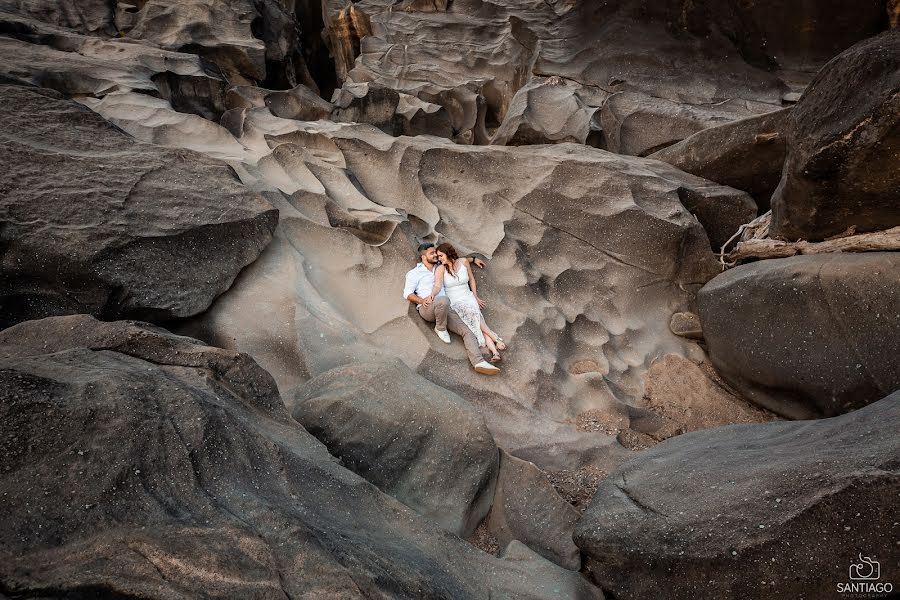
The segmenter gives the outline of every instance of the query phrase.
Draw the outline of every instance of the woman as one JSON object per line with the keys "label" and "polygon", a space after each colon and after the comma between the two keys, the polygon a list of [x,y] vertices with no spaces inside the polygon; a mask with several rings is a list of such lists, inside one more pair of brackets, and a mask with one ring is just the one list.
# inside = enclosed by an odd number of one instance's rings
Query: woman
{"label": "woman", "polygon": [[450,302],[451,307],[475,335],[480,346],[486,346],[492,353],[491,363],[495,363],[501,360],[499,351],[507,349],[503,340],[487,326],[480,309],[481,302],[477,295],[477,286],[468,261],[459,257],[454,247],[448,243],[443,243],[437,247],[438,266],[435,271],[435,283],[431,294],[432,298],[438,294],[442,286]]}

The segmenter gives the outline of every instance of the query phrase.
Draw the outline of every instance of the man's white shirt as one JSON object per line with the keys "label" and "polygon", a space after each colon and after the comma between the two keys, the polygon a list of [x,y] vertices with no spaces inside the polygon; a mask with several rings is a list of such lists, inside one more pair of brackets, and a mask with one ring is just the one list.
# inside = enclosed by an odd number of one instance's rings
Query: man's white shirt
{"label": "man's white shirt", "polygon": [[[406,275],[406,279],[403,297],[406,299],[409,295],[413,293],[420,298],[424,298],[430,295],[435,283],[435,278],[434,271],[427,268],[420,262],[411,270]],[[440,297],[445,296],[443,286],[436,297]]]}

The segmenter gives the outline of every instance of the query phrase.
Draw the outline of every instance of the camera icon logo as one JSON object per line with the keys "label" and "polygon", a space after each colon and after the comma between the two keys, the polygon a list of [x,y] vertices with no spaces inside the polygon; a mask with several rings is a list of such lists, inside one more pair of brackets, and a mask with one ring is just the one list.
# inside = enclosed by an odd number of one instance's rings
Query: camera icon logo
{"label": "camera icon logo", "polygon": [[849,577],[851,581],[874,581],[880,579],[880,563],[867,556],[863,556],[860,552],[859,557],[859,562],[851,562],[849,569]]}

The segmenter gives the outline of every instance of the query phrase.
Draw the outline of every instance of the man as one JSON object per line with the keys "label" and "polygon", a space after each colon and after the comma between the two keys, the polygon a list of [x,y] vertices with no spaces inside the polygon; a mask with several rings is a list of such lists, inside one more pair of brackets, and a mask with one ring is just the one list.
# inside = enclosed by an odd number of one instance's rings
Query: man
{"label": "man", "polygon": [[[448,330],[462,337],[470,361],[475,371],[485,375],[497,375],[501,370],[484,360],[475,335],[451,308],[449,301],[442,288],[432,302],[430,297],[435,281],[436,253],[435,246],[430,243],[422,243],[418,248],[419,264],[407,273],[404,291],[404,298],[415,304],[419,314],[426,322],[435,323],[435,332],[442,341],[449,344],[451,340]],[[467,258],[481,268],[485,265],[481,260]]]}

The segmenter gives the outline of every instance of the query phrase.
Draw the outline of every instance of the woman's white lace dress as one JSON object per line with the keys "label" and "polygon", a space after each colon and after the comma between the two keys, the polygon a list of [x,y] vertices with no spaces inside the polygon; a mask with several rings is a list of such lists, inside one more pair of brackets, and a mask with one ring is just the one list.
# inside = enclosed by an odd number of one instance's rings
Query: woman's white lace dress
{"label": "woman's white lace dress", "polygon": [[444,290],[452,308],[475,335],[478,341],[479,346],[485,346],[485,340],[481,328],[482,314],[477,301],[469,286],[469,271],[461,262],[457,264],[455,277],[445,268],[443,280]]}

